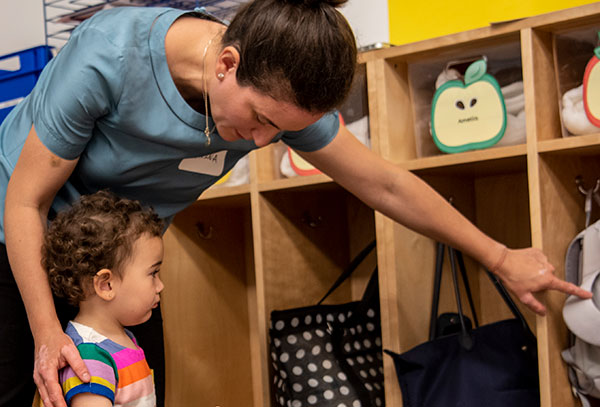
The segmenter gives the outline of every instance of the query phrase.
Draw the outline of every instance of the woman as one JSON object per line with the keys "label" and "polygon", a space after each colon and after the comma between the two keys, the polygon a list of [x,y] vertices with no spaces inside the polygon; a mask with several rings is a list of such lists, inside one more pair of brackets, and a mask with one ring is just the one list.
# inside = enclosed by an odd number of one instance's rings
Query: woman
{"label": "woman", "polygon": [[[6,194],[2,226],[14,281],[6,264],[1,274],[8,294],[0,293],[2,316],[2,354],[15,356],[6,366],[21,366],[23,374],[0,387],[0,396],[17,389],[26,401],[30,368],[27,324],[17,292],[18,285],[35,343],[34,379],[46,407],[65,405],[57,378],[57,369],[68,363],[85,382],[87,372],[69,338],[63,333],[40,260],[41,241],[46,222],[59,208],[85,194],[107,187],[119,195],[151,205],[166,222],[195,199],[250,150],[281,140],[299,151],[303,157],[376,210],[413,229],[464,251],[500,276],[510,290],[535,311],[543,315],[544,309],[532,293],[550,288],[586,297],[590,294],[552,276],[553,268],[538,249],[510,250],[480,232],[422,181],[373,154],[340,126],[337,113],[331,113],[349,91],[356,62],[356,45],[349,25],[335,8],[346,0],[256,0],[242,7],[228,28],[208,16],[168,9],[120,8],[99,13],[76,29],[68,43],[44,70],[34,91],[12,111],[0,129],[3,170],[1,184]],[[12,349],[8,339],[17,338],[22,345],[21,349]],[[4,403],[16,406],[17,395]]]}

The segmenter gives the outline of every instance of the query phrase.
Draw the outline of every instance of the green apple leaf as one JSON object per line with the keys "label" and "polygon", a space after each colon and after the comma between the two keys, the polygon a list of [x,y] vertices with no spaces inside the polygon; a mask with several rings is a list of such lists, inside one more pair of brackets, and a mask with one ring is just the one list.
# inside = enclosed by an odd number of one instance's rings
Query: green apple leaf
{"label": "green apple leaf", "polygon": [[[597,58],[600,59],[600,46],[595,48],[594,52]],[[599,43],[600,41],[600,30],[598,33]]]}
{"label": "green apple leaf", "polygon": [[472,63],[467,69],[465,73],[464,79],[465,85],[469,85],[477,81],[483,77],[486,73],[487,69],[487,64],[485,60],[481,59]]}

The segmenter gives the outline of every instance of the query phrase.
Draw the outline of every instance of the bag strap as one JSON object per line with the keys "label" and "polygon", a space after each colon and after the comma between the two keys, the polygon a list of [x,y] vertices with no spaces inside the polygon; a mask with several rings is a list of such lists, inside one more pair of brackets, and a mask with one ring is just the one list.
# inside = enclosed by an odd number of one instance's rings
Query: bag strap
{"label": "bag strap", "polygon": [[475,309],[470,287],[467,274],[463,256],[462,252],[452,249],[455,253],[459,265],[459,269],[461,273],[462,279],[472,313],[473,320],[476,327],[480,327]]}
{"label": "bag strap", "polygon": [[[471,336],[467,329],[462,308],[462,304],[458,287],[458,280],[454,260],[455,257],[462,257],[462,253],[459,255],[456,254],[461,252],[449,247],[450,262],[452,273],[454,289],[457,305],[461,328],[461,332],[459,337],[459,341],[465,350],[472,349],[473,341]],[[535,336],[529,327],[524,317],[512,299],[504,286],[496,276],[492,274],[489,270],[485,269],[486,273],[492,282],[495,288],[516,319],[520,321],[525,333],[531,341],[536,342]],[[439,289],[438,287],[437,295],[439,296]],[[461,267],[464,267],[464,261],[463,263]],[[461,262],[459,260],[459,267]]]}
{"label": "bag strap", "polygon": [[[472,349],[474,343],[472,337],[467,329],[464,313],[462,307],[462,302],[460,296],[460,292],[458,284],[458,276],[456,271],[455,260],[456,255],[454,249],[448,246],[454,291],[456,300],[459,319],[461,327],[461,333],[460,331],[459,341],[461,345],[464,349],[468,350]],[[469,300],[472,306],[472,299]],[[466,272],[463,274],[466,275]],[[474,312],[474,309],[471,310]]]}
{"label": "bag strap", "polygon": [[429,340],[435,339],[437,335],[437,325],[436,320],[438,316],[439,301],[442,273],[444,254],[444,244],[440,242],[437,242],[436,251],[436,260],[434,278],[434,287],[432,301],[432,305],[430,317],[430,321]]}
{"label": "bag strap", "polygon": [[373,272],[365,289],[362,297],[357,306],[355,310],[355,315],[365,315],[370,307],[376,306],[379,310],[379,295],[378,272],[378,267],[376,266]]}
{"label": "bag strap", "polygon": [[515,303],[510,296],[508,292],[504,286],[496,276],[492,274],[489,270],[485,269],[486,273],[492,282],[494,286],[512,313],[521,323],[525,331],[529,334],[534,338],[536,337],[531,330],[525,318]]}
{"label": "bag strap", "polygon": [[371,252],[375,248],[376,244],[376,240],[373,240],[354,258],[348,266],[341,274],[328,291],[321,299],[316,305],[321,305],[324,300],[336,289],[345,281],[349,278],[356,269],[362,262]]}
{"label": "bag strap", "polygon": [[[432,340],[436,338],[437,334],[437,325],[436,321],[438,316],[439,301],[444,258],[444,254],[446,246],[438,241],[436,251],[436,260],[434,280],[434,291],[432,299],[432,305],[430,319],[430,324],[429,339]],[[464,286],[468,299],[475,326],[478,327],[479,325],[475,309],[469,282],[463,257],[461,252],[454,249],[448,246],[448,250],[450,258],[450,263],[453,271],[455,268],[455,262],[458,262]],[[462,304],[460,306],[462,310]]]}

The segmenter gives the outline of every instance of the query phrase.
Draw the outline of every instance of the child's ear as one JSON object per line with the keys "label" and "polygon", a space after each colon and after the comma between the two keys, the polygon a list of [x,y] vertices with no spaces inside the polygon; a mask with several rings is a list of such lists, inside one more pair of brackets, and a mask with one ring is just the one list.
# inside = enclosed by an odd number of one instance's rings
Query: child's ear
{"label": "child's ear", "polygon": [[110,269],[102,269],[97,272],[93,279],[93,285],[96,295],[105,300],[110,301],[114,298],[115,294],[114,284],[115,280],[115,276]]}

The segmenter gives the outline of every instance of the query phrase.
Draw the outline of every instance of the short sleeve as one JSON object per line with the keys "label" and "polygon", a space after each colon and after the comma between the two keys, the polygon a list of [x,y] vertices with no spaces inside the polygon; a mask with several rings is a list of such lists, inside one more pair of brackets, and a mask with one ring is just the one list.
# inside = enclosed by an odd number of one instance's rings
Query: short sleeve
{"label": "short sleeve", "polygon": [[118,373],[115,361],[107,351],[94,344],[88,343],[84,343],[77,346],[79,352],[90,374],[92,380],[88,383],[83,383],[70,367],[63,368],[59,374],[61,384],[67,405],[70,406],[72,398],[77,394],[86,393],[90,393],[106,397],[114,404],[116,388],[118,381]]}
{"label": "short sleeve", "polygon": [[103,32],[94,27],[88,27],[83,24],[73,34],[67,43],[50,62],[44,70],[32,94],[31,108],[37,135],[45,146],[52,152],[65,159],[75,159],[81,154],[90,138],[97,120],[106,115],[117,105],[124,78],[122,53],[117,46],[112,43]]}
{"label": "short sleeve", "polygon": [[326,146],[334,139],[338,132],[340,124],[338,111],[334,111],[326,114],[320,119],[308,127],[302,130],[294,132],[285,132],[281,138],[281,140],[293,149],[306,152],[310,152],[318,150]]}

